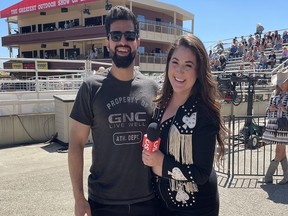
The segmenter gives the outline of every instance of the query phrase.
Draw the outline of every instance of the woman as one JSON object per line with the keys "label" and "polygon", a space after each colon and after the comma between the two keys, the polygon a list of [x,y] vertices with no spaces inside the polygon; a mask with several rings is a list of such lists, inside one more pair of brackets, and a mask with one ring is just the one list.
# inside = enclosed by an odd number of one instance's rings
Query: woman
{"label": "woman", "polygon": [[209,59],[203,43],[199,39],[193,35],[186,35],[180,37],[172,46],[168,54],[164,82],[160,93],[156,101],[156,107],[154,119],[160,126],[161,136],[160,149],[152,154],[143,150],[142,159],[144,164],[151,167],[155,175],[154,188],[157,196],[160,200],[160,216],[179,216],[194,215],[217,216],[219,213],[219,199],[216,174],[213,165],[216,145],[218,140],[219,149],[218,160],[223,156],[224,150],[223,136],[225,131],[225,128],[221,120],[220,111],[220,104],[217,98],[219,94],[209,66]]}
{"label": "woman", "polygon": [[283,48],[282,55],[280,60],[280,64],[286,60],[288,59],[288,46],[284,46]]}
{"label": "woman", "polygon": [[283,170],[284,178],[278,184],[284,184],[288,182],[288,168],[286,152],[286,145],[288,145],[288,131],[278,129],[277,122],[277,118],[282,117],[288,117],[287,111],[288,107],[288,69],[284,72],[279,72],[272,77],[272,83],[277,87],[272,94],[267,112],[268,123],[262,138],[265,143],[271,143],[276,144],[275,157],[271,162],[264,178],[261,182],[266,183],[273,183],[273,175],[277,168],[280,162]]}

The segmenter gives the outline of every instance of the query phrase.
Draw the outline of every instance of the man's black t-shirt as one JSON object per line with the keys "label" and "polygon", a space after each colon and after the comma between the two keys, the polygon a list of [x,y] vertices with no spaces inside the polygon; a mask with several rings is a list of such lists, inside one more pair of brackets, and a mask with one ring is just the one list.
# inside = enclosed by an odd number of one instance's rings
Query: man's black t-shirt
{"label": "man's black t-shirt", "polygon": [[144,166],[142,160],[142,139],[151,120],[153,110],[152,103],[158,87],[156,83],[136,70],[134,79],[127,81],[122,81],[118,80],[107,71],[93,76],[84,81],[78,92],[70,117],[86,125],[90,125],[93,139],[92,164],[88,181],[88,190],[89,198],[97,202],[105,204],[130,204],[149,200],[154,196],[151,187],[151,173],[150,169]]}

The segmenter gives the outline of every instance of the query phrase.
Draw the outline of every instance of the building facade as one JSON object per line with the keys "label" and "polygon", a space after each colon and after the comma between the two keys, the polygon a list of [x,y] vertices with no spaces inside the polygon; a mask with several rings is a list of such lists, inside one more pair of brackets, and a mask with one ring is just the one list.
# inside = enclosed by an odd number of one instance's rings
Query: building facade
{"label": "building facade", "polygon": [[[175,40],[179,35],[194,32],[194,14],[176,6],[153,0],[43,0],[24,0],[1,11],[1,18],[6,18],[9,32],[6,36],[2,37],[2,46],[7,47],[10,51],[10,57],[15,56],[22,58],[36,58],[43,59],[43,65],[48,69],[69,68],[65,63],[50,62],[45,66],[45,59],[80,60],[86,59],[111,63],[111,59],[105,45],[105,40],[106,36],[104,23],[105,17],[111,6],[122,5],[131,9],[138,18],[140,25],[140,36],[141,42],[136,59],[136,64],[143,73],[158,73],[164,71],[166,60],[166,54],[171,42]],[[30,68],[34,66],[25,62],[21,67],[21,61],[16,63],[12,61],[4,62],[4,68]],[[184,29],[184,23],[188,24],[188,29]]]}

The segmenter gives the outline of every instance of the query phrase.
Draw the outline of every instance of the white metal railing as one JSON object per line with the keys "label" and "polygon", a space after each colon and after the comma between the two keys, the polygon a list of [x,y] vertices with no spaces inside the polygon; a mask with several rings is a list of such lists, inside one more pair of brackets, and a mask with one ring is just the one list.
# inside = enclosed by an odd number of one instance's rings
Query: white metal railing
{"label": "white metal railing", "polygon": [[157,64],[163,64],[165,65],[167,61],[167,54],[161,53],[156,53],[152,55],[153,54],[141,54],[140,52],[139,56],[140,60],[140,63],[144,63]]}
{"label": "white metal railing", "polygon": [[[4,92],[5,91],[37,91],[35,92],[50,90],[57,90],[78,89],[83,79],[90,75],[94,72],[92,69],[92,65],[94,64],[106,66],[110,66],[112,64],[108,63],[99,62],[88,60],[70,60],[48,59],[38,59],[16,58],[0,58],[0,60],[4,61],[17,62],[33,62],[35,66],[35,69],[5,69],[5,68],[1,70],[12,74],[15,72],[23,72],[21,73],[30,72],[34,72],[35,76],[28,78],[24,80],[16,80],[12,78],[11,80],[0,80],[0,91]],[[72,63],[80,63],[81,67],[77,70],[51,69],[38,69],[38,62],[44,62]],[[50,76],[39,76],[39,72],[49,72]],[[58,75],[59,73],[66,73],[63,75]]]}
{"label": "white metal railing", "polygon": [[288,69],[286,68],[288,67],[284,65],[288,64],[288,59],[285,60],[285,61],[280,64],[275,68],[273,69],[271,73],[272,75],[275,74],[280,71]]}
{"label": "white metal railing", "polygon": [[[97,65],[109,66],[112,64],[108,63],[99,62],[88,60],[76,60],[70,61],[70,60],[42,59],[12,58],[0,58],[3,61],[26,62],[34,62],[35,66],[35,69],[3,69],[1,70],[8,73],[19,72],[32,72],[36,75],[26,79],[16,79],[10,78],[0,79],[0,116],[25,114],[54,112],[54,95],[59,95],[76,94],[83,81],[87,76],[92,75],[95,71],[92,70],[94,64]],[[39,70],[37,62],[50,62],[81,63],[81,68],[77,70]],[[51,76],[39,76],[39,72],[47,72],[51,73]],[[56,73],[66,73],[63,75],[59,75]]]}
{"label": "white metal railing", "polygon": [[178,36],[184,34],[191,33],[191,30],[186,29],[180,26],[172,24],[167,24],[162,22],[158,22],[149,20],[145,20],[144,22],[140,22],[139,25],[140,30],[146,31],[157,32],[167,34],[177,35]]}

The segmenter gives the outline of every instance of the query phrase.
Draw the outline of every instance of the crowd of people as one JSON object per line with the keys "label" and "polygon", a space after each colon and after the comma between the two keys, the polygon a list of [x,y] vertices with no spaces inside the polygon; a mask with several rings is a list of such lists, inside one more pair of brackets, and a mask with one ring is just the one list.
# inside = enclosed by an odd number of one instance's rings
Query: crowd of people
{"label": "crowd of people", "polygon": [[[278,33],[277,29],[275,32],[269,31],[262,35],[264,29],[262,25],[258,23],[256,26],[256,31],[253,37],[251,33],[247,39],[242,35],[239,41],[237,37],[233,38],[232,42],[228,49],[224,49],[223,42],[218,41],[217,45],[209,51],[210,64],[212,71],[221,71],[225,70],[226,65],[229,58],[240,58],[243,63],[249,63],[250,69],[268,69],[268,65],[272,70],[276,64],[277,59],[275,53],[276,50],[282,50],[282,54],[280,60],[279,58],[279,63],[281,63],[288,59],[288,53],[287,49],[288,45],[288,30],[283,31],[282,35]],[[266,50],[271,50],[267,57]]]}

